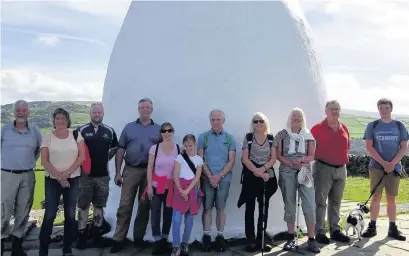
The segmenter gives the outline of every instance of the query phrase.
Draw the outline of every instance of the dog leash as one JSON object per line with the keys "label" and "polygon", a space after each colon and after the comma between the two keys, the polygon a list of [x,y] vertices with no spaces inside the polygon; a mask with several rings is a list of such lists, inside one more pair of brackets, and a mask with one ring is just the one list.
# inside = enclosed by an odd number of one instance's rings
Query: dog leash
{"label": "dog leash", "polygon": [[367,204],[373,195],[380,184],[383,180],[384,178],[388,173],[387,174],[384,170],[383,173],[383,175],[379,181],[376,185],[372,192],[371,193],[368,199],[363,205],[367,205]]}

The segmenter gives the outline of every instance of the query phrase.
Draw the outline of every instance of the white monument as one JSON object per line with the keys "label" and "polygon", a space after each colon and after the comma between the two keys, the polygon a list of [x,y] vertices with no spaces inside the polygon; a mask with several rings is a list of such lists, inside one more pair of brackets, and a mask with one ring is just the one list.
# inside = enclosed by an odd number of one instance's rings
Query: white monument
{"label": "white monument", "polygon": [[[138,118],[137,103],[140,98],[151,97],[154,103],[153,120],[160,124],[168,120],[175,126],[175,142],[180,143],[183,136],[188,133],[198,134],[210,128],[209,113],[214,107],[224,110],[226,114],[225,129],[235,136],[238,148],[233,180],[227,205],[227,221],[224,233],[226,238],[244,237],[244,205],[239,210],[236,205],[241,187],[239,180],[241,171],[241,148],[244,135],[249,131],[250,121],[254,112],[263,111],[270,120],[273,134],[285,127],[287,118],[292,108],[299,107],[304,108],[309,128],[323,118],[325,94],[314,53],[307,34],[308,27],[296,3],[290,3],[277,1],[263,2],[205,2],[187,1],[149,2],[132,2],[111,54],[104,87],[103,100],[105,107],[105,122],[116,130],[119,136],[125,124]],[[280,188],[271,199],[268,224],[268,232],[274,234],[286,230],[286,224],[283,220],[283,204]],[[114,161],[110,162],[111,179],[109,200],[106,209],[106,218],[112,226],[112,231],[106,235],[112,238],[116,225],[116,215],[120,198],[120,188],[113,183],[115,172]],[[191,240],[201,240],[202,232],[201,213],[196,216]],[[137,206],[135,202],[128,238],[132,239],[132,228]],[[150,223],[144,239],[152,240]],[[215,213],[213,219],[212,235],[216,236]],[[300,225],[305,228],[303,216]]]}

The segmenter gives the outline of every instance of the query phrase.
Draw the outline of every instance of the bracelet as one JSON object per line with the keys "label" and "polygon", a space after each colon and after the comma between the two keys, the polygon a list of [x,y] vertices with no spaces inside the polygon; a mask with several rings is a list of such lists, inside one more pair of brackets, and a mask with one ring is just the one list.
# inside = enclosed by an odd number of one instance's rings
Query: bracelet
{"label": "bracelet", "polygon": [[267,172],[267,167],[266,169],[265,165],[263,165],[264,168]]}

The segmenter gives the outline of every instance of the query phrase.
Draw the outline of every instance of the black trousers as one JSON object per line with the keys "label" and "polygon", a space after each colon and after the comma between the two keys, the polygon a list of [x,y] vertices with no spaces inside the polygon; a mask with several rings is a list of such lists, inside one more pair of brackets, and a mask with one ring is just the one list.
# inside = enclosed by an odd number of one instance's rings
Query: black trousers
{"label": "black trousers", "polygon": [[[261,240],[263,229],[263,193],[260,193],[257,197],[247,198],[245,205],[245,234],[247,239],[250,240],[255,240],[256,236],[255,235],[255,229],[254,224],[256,199],[258,203],[259,212],[257,226],[257,240]],[[268,218],[269,198],[266,197],[265,200],[264,217],[264,221],[267,223]]]}
{"label": "black trousers", "polygon": [[[164,194],[156,194],[156,188],[153,188],[154,196],[151,202],[151,220],[152,234],[155,240],[160,239],[161,235],[169,235],[172,222],[172,218],[173,210],[171,207],[166,207],[166,200],[168,192],[168,188]],[[162,217],[163,221],[162,228],[162,233],[161,230],[161,213],[162,207],[163,205]]]}

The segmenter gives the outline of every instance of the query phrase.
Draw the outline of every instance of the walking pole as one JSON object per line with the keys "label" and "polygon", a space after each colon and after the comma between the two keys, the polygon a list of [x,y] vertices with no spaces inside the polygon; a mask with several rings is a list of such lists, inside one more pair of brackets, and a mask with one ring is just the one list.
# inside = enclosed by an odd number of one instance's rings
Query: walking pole
{"label": "walking pole", "polygon": [[266,183],[264,180],[263,187],[263,203],[262,210],[263,220],[262,237],[262,247],[261,251],[262,256],[264,256],[264,243],[266,227],[265,209],[265,201],[266,187]]}
{"label": "walking pole", "polygon": [[302,255],[306,254],[300,251],[299,250],[299,231],[301,231],[300,227],[299,226],[299,221],[300,207],[300,203],[301,199],[299,195],[299,190],[301,185],[300,184],[297,178],[297,183],[296,198],[297,202],[296,215],[296,230],[295,228],[296,234],[296,244],[295,248],[297,253],[300,254],[304,254]]}

